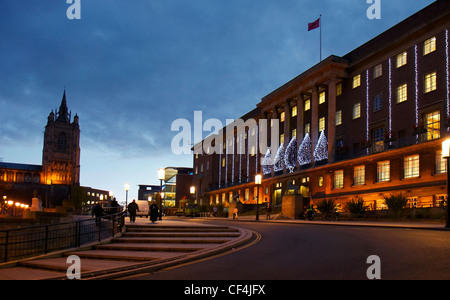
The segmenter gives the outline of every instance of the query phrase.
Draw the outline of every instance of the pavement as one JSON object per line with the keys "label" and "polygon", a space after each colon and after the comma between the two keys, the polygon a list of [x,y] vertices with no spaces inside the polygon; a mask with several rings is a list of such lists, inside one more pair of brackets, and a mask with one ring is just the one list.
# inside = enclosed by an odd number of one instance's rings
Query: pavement
{"label": "pavement", "polygon": [[[169,267],[183,264],[213,256],[238,248],[251,242],[255,234],[251,231],[238,227],[241,222],[255,222],[255,216],[241,216],[236,221],[231,218],[200,218],[188,219],[181,217],[165,217],[154,225],[146,218],[137,218],[135,223],[126,222],[126,232],[113,243],[106,243],[87,249],[64,251],[58,253],[0,265],[0,280],[62,280],[67,279],[67,255],[77,255],[82,259],[81,266],[82,279],[113,279],[145,272],[152,272]],[[432,230],[447,230],[444,222],[390,221],[368,221],[364,220],[352,221],[311,221],[284,219],[277,215],[273,215],[269,221],[264,214],[259,216],[259,223],[310,225],[325,226],[346,226]],[[201,222],[192,222],[192,220],[227,221],[231,225],[224,227],[217,226]]]}

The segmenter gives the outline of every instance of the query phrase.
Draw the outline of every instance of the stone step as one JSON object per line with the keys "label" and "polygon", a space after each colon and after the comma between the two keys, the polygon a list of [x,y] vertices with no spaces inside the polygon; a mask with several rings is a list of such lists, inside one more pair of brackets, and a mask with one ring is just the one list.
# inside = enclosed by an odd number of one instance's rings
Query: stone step
{"label": "stone step", "polygon": [[196,237],[203,238],[212,238],[210,237],[219,238],[233,238],[241,236],[239,232],[216,232],[218,233],[210,232],[197,232],[193,233],[185,232],[126,232],[121,236],[126,237],[159,237],[182,238],[192,238]]}
{"label": "stone step", "polygon": [[95,246],[95,249],[100,250],[111,250],[134,251],[148,251],[171,252],[192,252],[201,250],[210,247],[214,244],[160,244],[162,243],[154,244],[147,244],[125,243],[114,243],[112,244],[101,245]]}
{"label": "stone step", "polygon": [[112,243],[136,243],[153,244],[158,243],[162,244],[166,243],[175,244],[187,244],[185,243],[194,244],[219,244],[224,243],[231,240],[231,238],[223,238],[219,239],[214,237],[187,237],[183,238],[165,237],[122,237],[113,240]]}
{"label": "stone step", "polygon": [[169,227],[165,228],[159,227],[146,227],[142,226],[138,227],[131,227],[127,226],[126,231],[129,232],[161,232],[165,233],[170,232],[238,232],[238,230],[236,229],[225,228],[205,227],[195,227],[191,228],[179,227]]}

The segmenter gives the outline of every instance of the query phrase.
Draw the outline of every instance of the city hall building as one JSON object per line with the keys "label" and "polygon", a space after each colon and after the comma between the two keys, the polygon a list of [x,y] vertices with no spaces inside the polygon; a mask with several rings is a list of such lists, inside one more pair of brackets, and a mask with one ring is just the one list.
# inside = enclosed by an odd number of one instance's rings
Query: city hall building
{"label": "city hall building", "polygon": [[[442,140],[448,136],[450,125],[450,68],[449,53],[450,1],[435,1],[429,6],[344,56],[331,56],[309,69],[263,98],[251,112],[240,118],[244,120],[268,120],[267,129],[246,127],[242,130],[235,128],[233,133],[222,131],[210,145],[221,151],[194,153],[194,183],[198,190],[198,198],[205,203],[221,203],[226,206],[238,200],[244,203],[259,203],[269,202],[274,205],[282,204],[282,197],[292,190],[302,195],[306,203],[315,203],[323,199],[336,199],[341,205],[353,198],[362,197],[371,209],[383,209],[384,195],[403,193],[407,195],[411,207],[436,207],[446,194],[446,163],[441,154]],[[277,151],[262,152],[250,142],[256,134],[256,141],[267,140]],[[260,185],[255,185],[255,177],[258,173],[264,176]],[[273,135],[271,130],[278,130],[278,135]],[[276,141],[271,136],[279,136]]]}

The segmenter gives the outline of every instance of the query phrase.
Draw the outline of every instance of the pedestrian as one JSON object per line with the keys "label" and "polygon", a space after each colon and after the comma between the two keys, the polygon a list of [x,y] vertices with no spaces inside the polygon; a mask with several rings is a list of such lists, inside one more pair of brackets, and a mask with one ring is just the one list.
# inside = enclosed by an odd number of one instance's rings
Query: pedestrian
{"label": "pedestrian", "polygon": [[216,206],[214,206],[213,211],[213,216],[216,217],[217,217],[218,209],[218,207]]}
{"label": "pedestrian", "polygon": [[307,219],[311,221],[313,219],[314,209],[312,204],[310,204],[309,208],[307,210]]}
{"label": "pedestrian", "polygon": [[266,220],[270,220],[270,217],[272,210],[271,206],[269,202],[267,202],[266,211]]}
{"label": "pedestrian", "polygon": [[150,212],[150,219],[152,223],[156,223],[158,216],[158,207],[155,200],[153,200],[151,205],[150,206],[149,210]]}
{"label": "pedestrian", "polygon": [[97,227],[99,225],[101,220],[100,218],[105,214],[103,209],[99,202],[96,202],[94,207],[92,211],[92,217],[96,216],[95,217],[96,219],[96,223]]}
{"label": "pedestrian", "polygon": [[239,219],[238,218],[238,209],[236,208],[234,208],[233,213],[233,220]]}
{"label": "pedestrian", "polygon": [[111,202],[111,210],[112,214],[114,214],[118,213],[119,209],[119,205],[116,199],[114,197],[113,200]]}
{"label": "pedestrian", "polygon": [[133,201],[128,205],[128,209],[130,220],[130,222],[135,222],[137,212],[139,211],[139,208],[134,198]]}

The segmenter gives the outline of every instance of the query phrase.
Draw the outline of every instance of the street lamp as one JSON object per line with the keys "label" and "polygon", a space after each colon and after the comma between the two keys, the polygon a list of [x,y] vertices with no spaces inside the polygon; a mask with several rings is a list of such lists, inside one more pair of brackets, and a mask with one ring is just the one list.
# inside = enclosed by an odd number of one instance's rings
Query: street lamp
{"label": "street lamp", "polygon": [[[190,189],[190,194],[193,196],[191,196],[194,201],[194,196],[196,192],[196,188],[195,186],[191,186]],[[195,202],[196,204],[196,201]]]}
{"label": "street lamp", "polygon": [[124,187],[126,192],[126,199],[125,206],[126,216],[127,214],[127,208],[128,204],[127,206],[128,198],[128,193],[130,186],[127,182]]}
{"label": "street lamp", "polygon": [[449,203],[450,197],[450,139],[449,139],[442,141],[442,157],[446,159],[447,161],[447,212],[446,223],[445,228],[450,228],[450,207]]}
{"label": "street lamp", "polygon": [[256,221],[259,221],[259,188],[261,184],[262,180],[262,175],[259,175],[259,174],[255,176],[255,182],[257,189],[257,195],[256,212]]}
{"label": "street lamp", "polygon": [[162,191],[162,183],[164,179],[165,181],[165,169],[161,168],[159,168],[158,171],[158,180],[160,180],[160,194],[161,192],[160,203],[159,219],[161,222],[162,218],[162,203],[163,199],[162,198],[164,197]]}

